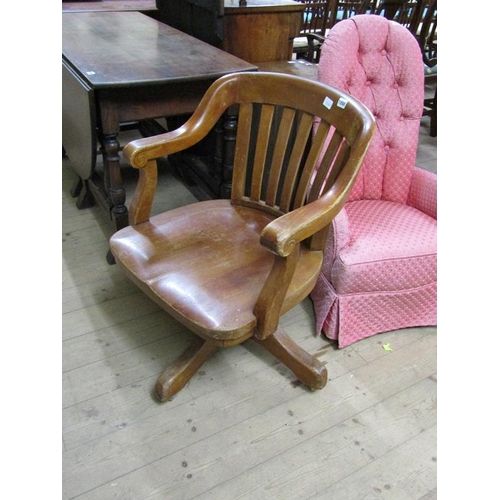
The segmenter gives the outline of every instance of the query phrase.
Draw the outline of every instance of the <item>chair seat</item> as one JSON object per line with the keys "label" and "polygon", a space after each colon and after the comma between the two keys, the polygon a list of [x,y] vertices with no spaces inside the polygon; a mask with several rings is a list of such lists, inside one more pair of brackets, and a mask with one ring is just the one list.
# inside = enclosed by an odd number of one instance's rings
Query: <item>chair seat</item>
{"label": "chair seat", "polygon": [[331,271],[332,284],[338,294],[402,291],[425,286],[437,280],[437,220],[412,207],[391,201],[369,200],[349,201],[345,206],[349,222],[349,242],[346,248],[342,250]]}
{"label": "chair seat", "polygon": [[[181,207],[151,218],[148,222],[124,228],[113,236],[110,241],[112,251],[118,264],[122,265],[131,279],[145,292],[178,320],[200,335],[222,341],[234,340],[248,337],[257,324],[253,311],[259,293],[274,261],[274,255],[260,244],[260,232],[274,217],[256,210],[232,205],[229,200],[212,200]],[[294,279],[288,294],[308,296],[321,267],[322,252],[313,252],[302,249],[296,276],[311,276],[309,280]]]}

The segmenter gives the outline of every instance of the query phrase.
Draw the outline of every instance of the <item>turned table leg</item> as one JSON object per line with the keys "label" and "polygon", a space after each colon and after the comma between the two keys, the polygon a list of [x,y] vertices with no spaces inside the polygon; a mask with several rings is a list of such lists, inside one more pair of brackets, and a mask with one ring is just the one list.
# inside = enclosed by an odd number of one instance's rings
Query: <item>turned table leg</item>
{"label": "turned table leg", "polygon": [[111,213],[117,231],[122,228],[128,226],[128,211],[125,202],[126,196],[120,169],[120,157],[119,152],[120,146],[117,137],[117,133],[104,135],[102,140],[104,168],[104,181],[105,189],[110,199],[111,205]]}

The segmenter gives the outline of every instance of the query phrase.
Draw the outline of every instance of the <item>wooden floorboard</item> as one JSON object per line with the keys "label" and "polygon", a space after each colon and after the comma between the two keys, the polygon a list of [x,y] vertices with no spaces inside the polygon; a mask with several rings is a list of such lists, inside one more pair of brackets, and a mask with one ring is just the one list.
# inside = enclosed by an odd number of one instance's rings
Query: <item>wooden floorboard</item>
{"label": "wooden floorboard", "polygon": [[[62,477],[63,499],[99,500],[276,499],[298,500],[313,499],[353,500],[358,499],[431,500],[437,498],[436,411],[436,328],[413,328],[380,334],[341,350],[325,338],[314,334],[314,312],[309,298],[284,316],[282,324],[295,341],[326,363],[330,380],[324,390],[312,392],[300,385],[291,372],[251,340],[234,348],[218,350],[180,393],[167,403],[156,402],[151,391],[160,372],[184,349],[193,335],[135,289],[117,267],[106,264],[107,241],[113,229],[108,216],[97,206],[78,211],[69,191],[76,177],[67,158],[62,159],[62,291],[62,367]],[[190,191],[165,168],[160,177],[161,200],[153,206],[155,211],[196,201]],[[428,119],[422,119],[417,165],[436,172],[436,139],[429,137]],[[135,176],[127,174],[127,200]],[[393,352],[383,350],[384,343],[390,343]]]}

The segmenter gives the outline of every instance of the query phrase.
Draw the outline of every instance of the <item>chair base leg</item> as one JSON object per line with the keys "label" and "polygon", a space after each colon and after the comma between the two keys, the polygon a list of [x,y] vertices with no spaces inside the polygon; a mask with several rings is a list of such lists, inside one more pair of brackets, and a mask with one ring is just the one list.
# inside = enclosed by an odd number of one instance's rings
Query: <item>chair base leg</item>
{"label": "chair base leg", "polygon": [[314,390],[322,389],[326,385],[328,378],[327,370],[324,364],[304,350],[289,337],[284,330],[279,328],[275,333],[262,340],[255,338],[253,339],[257,342],[273,355],[293,372],[302,383]]}
{"label": "chair base leg", "polygon": [[181,390],[193,376],[205,361],[214,353],[218,344],[196,337],[175,363],[167,368],[159,377],[155,385],[155,390],[157,398],[161,401],[166,401]]}

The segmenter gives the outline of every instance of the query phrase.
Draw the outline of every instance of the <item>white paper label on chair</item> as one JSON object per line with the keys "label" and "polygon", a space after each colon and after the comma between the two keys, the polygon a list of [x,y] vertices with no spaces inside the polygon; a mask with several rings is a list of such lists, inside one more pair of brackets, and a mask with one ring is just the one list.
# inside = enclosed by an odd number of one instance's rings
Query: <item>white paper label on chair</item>
{"label": "white paper label on chair", "polygon": [[337,106],[343,109],[345,108],[348,102],[348,100],[344,98],[340,98],[337,103]]}
{"label": "white paper label on chair", "polygon": [[323,104],[327,109],[331,109],[332,105],[333,105],[333,101],[329,97],[325,97]]}

